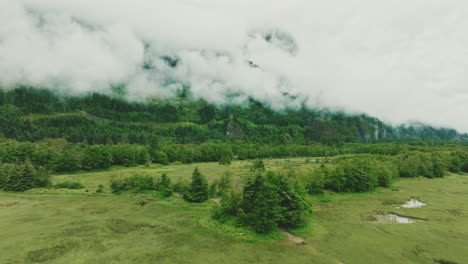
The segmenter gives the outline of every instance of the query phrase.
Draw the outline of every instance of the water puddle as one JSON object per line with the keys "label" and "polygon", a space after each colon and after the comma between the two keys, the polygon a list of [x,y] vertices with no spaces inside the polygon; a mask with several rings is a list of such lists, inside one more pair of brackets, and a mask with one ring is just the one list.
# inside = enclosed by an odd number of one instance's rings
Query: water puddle
{"label": "water puddle", "polygon": [[374,213],[369,213],[361,215],[361,220],[366,223],[372,223],[391,224],[409,224],[414,223],[418,220],[417,219],[409,217],[401,216],[396,214],[383,212],[372,212]]}
{"label": "water puddle", "polygon": [[415,199],[411,199],[411,200],[406,202],[405,204],[401,205],[401,207],[406,208],[418,208],[426,205],[426,204],[420,201]]}

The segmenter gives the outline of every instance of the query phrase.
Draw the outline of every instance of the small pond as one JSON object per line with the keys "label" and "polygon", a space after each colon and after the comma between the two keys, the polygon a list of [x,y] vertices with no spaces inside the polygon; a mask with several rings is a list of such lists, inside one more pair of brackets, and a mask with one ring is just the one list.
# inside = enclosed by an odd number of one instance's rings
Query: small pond
{"label": "small pond", "polygon": [[413,218],[401,216],[392,213],[378,212],[372,212],[374,213],[369,213],[361,215],[361,218],[363,222],[368,223],[372,223],[391,224],[410,224],[416,222],[417,220]]}

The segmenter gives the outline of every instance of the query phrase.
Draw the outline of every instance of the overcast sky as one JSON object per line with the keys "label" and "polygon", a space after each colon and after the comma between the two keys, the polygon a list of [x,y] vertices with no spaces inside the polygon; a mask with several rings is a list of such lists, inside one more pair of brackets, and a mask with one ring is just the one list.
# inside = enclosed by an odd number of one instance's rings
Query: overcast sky
{"label": "overcast sky", "polygon": [[[85,0],[0,0],[0,84],[10,87],[18,83],[36,85],[57,89],[68,94],[81,94],[91,91],[109,92],[111,84],[127,83],[128,97],[133,100],[142,100],[155,96],[170,96],[183,85],[190,86],[194,96],[203,97],[212,102],[225,103],[227,95],[233,101],[241,101],[250,96],[269,103],[277,109],[292,104],[283,94],[296,95],[310,106],[345,110],[351,113],[365,112],[393,124],[419,121],[438,126],[452,127],[468,133],[468,0],[333,0],[327,1],[305,0],[276,1],[270,0]],[[175,68],[169,67],[162,59],[162,55],[180,59]],[[253,68],[249,61],[259,66]]]}

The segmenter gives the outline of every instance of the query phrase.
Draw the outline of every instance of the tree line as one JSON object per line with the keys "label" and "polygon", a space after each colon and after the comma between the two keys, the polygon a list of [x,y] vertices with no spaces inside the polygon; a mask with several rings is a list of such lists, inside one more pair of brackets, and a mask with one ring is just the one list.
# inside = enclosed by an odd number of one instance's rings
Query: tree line
{"label": "tree line", "polygon": [[368,143],[398,140],[468,140],[468,135],[458,133],[452,129],[435,128],[424,125],[391,127],[375,118],[364,115],[350,115],[343,113],[309,108],[303,105],[297,108],[290,108],[277,112],[267,105],[252,99],[240,105],[214,105],[200,99],[196,100],[186,96],[168,99],[156,98],[150,102],[129,102],[119,95],[91,94],[79,97],[69,97],[59,96],[48,90],[28,87],[19,87],[11,90],[0,89],[0,136],[23,141],[35,141],[47,138],[63,138],[75,143],[86,141],[90,144],[149,144],[153,136],[162,137],[168,143],[190,144],[215,140],[228,141],[233,139],[265,144],[295,144],[302,145],[316,142],[326,144],[338,144],[344,142],[364,142]]}

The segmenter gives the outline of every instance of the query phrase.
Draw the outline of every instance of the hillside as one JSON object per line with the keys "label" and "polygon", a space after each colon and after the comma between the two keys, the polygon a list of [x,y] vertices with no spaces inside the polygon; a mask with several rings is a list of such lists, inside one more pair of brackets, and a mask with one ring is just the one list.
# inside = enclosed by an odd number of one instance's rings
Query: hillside
{"label": "hillside", "polygon": [[119,143],[148,144],[153,136],[162,137],[166,143],[197,143],[211,141],[239,140],[267,144],[307,144],[316,143],[333,144],[347,142],[371,143],[376,142],[418,140],[447,140],[468,141],[468,135],[458,133],[454,129],[444,128],[436,128],[426,125],[418,125],[393,127],[373,117],[365,115],[354,115],[320,109],[311,109],[304,106],[297,109],[274,110],[266,104],[252,99],[240,105],[213,105],[201,99],[193,99],[188,92],[180,93],[177,97],[169,99],[154,98],[149,102],[129,102],[116,96],[108,96],[95,93],[79,97],[60,96],[49,90],[23,87],[11,90],[0,89],[0,136],[23,141],[34,141],[46,138],[64,138],[71,142],[87,142],[93,144]]}

